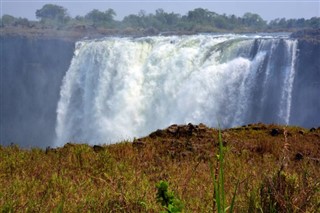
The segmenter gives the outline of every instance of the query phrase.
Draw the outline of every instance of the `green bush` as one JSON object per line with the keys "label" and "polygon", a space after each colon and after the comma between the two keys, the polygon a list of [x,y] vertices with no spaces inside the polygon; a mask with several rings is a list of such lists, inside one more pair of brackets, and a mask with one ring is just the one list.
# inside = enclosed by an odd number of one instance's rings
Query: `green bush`
{"label": "green bush", "polygon": [[157,192],[157,202],[161,203],[161,205],[167,210],[164,212],[173,213],[177,213],[182,212],[183,206],[182,202],[177,198],[175,196],[173,192],[168,190],[168,183],[165,181],[160,181],[156,186],[158,191]]}

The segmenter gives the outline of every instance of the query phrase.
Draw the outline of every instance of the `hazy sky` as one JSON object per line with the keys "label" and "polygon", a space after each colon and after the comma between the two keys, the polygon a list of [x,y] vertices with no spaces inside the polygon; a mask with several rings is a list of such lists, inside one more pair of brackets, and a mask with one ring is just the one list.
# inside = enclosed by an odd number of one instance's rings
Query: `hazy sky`
{"label": "hazy sky", "polygon": [[175,12],[184,15],[190,10],[201,7],[220,14],[224,13],[228,15],[234,14],[241,17],[246,12],[251,12],[259,14],[264,19],[268,21],[277,18],[309,18],[317,16],[318,18],[320,15],[320,0],[300,0],[296,1],[280,0],[226,0],[202,0],[198,1],[194,0],[143,0],[94,0],[92,1],[70,0],[50,1],[40,0],[1,0],[1,15],[6,14],[12,15],[16,17],[25,17],[29,19],[35,20],[35,11],[44,5],[50,3],[60,5],[68,9],[69,14],[73,17],[77,15],[84,15],[93,9],[99,9],[100,11],[104,11],[110,8],[114,9],[117,14],[116,20],[122,20],[123,17],[129,14],[137,14],[140,10],[144,10],[148,13],[153,13],[157,8],[162,8],[167,12]]}

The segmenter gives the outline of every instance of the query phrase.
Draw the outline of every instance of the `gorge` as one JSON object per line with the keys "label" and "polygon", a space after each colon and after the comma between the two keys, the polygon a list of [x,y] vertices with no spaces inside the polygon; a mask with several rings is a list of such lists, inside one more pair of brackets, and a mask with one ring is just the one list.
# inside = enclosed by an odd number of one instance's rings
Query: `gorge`
{"label": "gorge", "polygon": [[183,36],[158,36],[131,38],[110,37],[97,39],[74,41],[59,39],[37,39],[18,37],[2,37],[1,76],[1,144],[6,145],[12,142],[24,147],[39,146],[60,146],[69,141],[95,144],[102,143],[112,143],[125,139],[143,136],[159,128],[164,128],[174,123],[204,123],[209,126],[225,128],[259,122],[302,126],[308,128],[320,125],[320,98],[320,43],[292,38],[287,34],[278,34],[252,34],[246,35],[224,34],[206,34]]}

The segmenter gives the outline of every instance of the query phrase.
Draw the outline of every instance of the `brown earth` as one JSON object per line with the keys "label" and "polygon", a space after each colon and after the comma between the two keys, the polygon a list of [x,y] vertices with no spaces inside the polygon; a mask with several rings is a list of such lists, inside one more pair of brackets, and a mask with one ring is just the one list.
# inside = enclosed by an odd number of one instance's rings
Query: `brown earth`
{"label": "brown earth", "polygon": [[[0,212],[62,212],[140,212],[159,212],[164,209],[157,201],[156,196],[157,192],[156,185],[160,181],[167,181],[169,185],[169,190],[174,192],[175,197],[179,198],[184,206],[184,212],[216,212],[216,203],[214,202],[213,177],[220,177],[219,169],[223,167],[224,183],[224,191],[226,198],[226,206],[230,205],[236,187],[235,212],[320,212],[320,128],[304,129],[304,128],[275,125],[253,124],[237,128],[221,130],[222,140],[219,140],[219,130],[206,127],[202,124],[197,125],[190,124],[186,125],[173,125],[163,130],[158,130],[143,138],[110,145],[67,144],[63,147],[55,148],[23,150],[16,146],[0,147]],[[218,146],[220,141],[223,145],[224,156],[223,165],[217,157],[220,153]]]}
{"label": "brown earth", "polygon": [[[251,124],[236,128],[221,130],[222,137],[224,146],[228,146],[232,147],[231,151],[240,155],[244,150],[248,150],[253,155],[258,155],[271,154],[279,158],[281,158],[283,147],[287,142],[288,150],[288,154],[291,160],[300,160],[303,158],[308,158],[320,162],[320,128],[315,128],[307,129],[296,127],[290,127],[275,125],[268,125],[257,123],[259,124]],[[151,143],[159,148],[158,153],[162,155],[169,155],[175,158],[183,158],[189,156],[197,156],[205,159],[213,154],[212,150],[219,146],[218,138],[219,130],[210,128],[202,124],[196,125],[191,124],[185,125],[177,125],[175,124],[163,130],[158,130],[152,133],[148,136],[134,141],[133,146],[139,149],[146,149]]]}

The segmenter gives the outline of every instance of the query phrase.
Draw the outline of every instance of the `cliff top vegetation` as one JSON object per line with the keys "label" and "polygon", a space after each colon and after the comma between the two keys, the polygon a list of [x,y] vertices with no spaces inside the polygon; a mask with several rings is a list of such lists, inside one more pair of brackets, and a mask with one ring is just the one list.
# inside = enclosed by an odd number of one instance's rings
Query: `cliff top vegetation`
{"label": "cliff top vegetation", "polygon": [[95,9],[83,16],[70,17],[67,10],[61,6],[52,4],[46,4],[35,12],[38,21],[31,21],[25,18],[19,18],[4,14],[1,18],[1,34],[6,34],[15,35],[15,34],[35,36],[48,35],[59,35],[72,38],[92,37],[96,37],[112,35],[121,36],[130,36],[182,34],[207,33],[228,33],[267,32],[289,31],[290,32],[306,29],[315,29],[320,28],[320,18],[318,17],[307,19],[302,18],[298,19],[291,19],[279,18],[268,22],[262,19],[258,14],[250,13],[246,13],[241,17],[233,15],[220,14],[202,8],[198,8],[190,11],[183,15],[171,12],[171,13],[166,12],[162,9],[158,9],[153,13],[148,14],[142,10],[137,14],[132,14],[125,17],[121,21],[115,20],[116,12],[112,9],[101,11]]}

